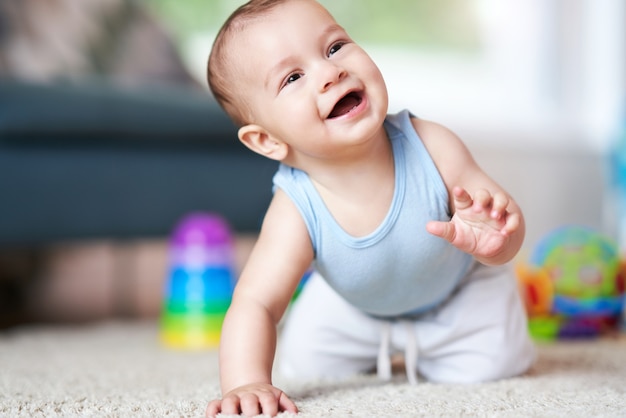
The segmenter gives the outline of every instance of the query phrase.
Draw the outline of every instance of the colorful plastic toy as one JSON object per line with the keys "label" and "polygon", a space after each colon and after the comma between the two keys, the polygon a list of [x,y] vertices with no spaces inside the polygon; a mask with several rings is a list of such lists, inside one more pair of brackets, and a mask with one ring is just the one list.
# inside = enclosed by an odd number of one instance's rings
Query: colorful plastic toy
{"label": "colorful plastic toy", "polygon": [[622,308],[624,292],[625,265],[620,259],[617,247],[610,239],[589,228],[578,226],[566,226],[555,230],[540,241],[531,256],[528,264],[518,264],[517,274],[529,317],[530,332],[536,339],[572,338],[596,336],[610,329],[616,328]]}
{"label": "colorful plastic toy", "polygon": [[234,287],[233,260],[233,239],[229,226],[223,218],[215,214],[193,213],[183,218],[175,228],[170,240],[169,257],[169,276],[166,285],[161,321],[161,339],[165,345],[175,348],[196,349],[216,347],[219,343],[221,328],[225,314],[230,304]]}
{"label": "colorful plastic toy", "polygon": [[[612,142],[608,155],[609,193],[608,197],[612,199],[611,204],[617,236],[618,244],[622,250],[626,249],[626,102],[622,111],[623,116],[621,124],[616,133],[616,136]],[[622,312],[621,323],[621,330],[626,333],[626,293],[624,299],[624,308]]]}

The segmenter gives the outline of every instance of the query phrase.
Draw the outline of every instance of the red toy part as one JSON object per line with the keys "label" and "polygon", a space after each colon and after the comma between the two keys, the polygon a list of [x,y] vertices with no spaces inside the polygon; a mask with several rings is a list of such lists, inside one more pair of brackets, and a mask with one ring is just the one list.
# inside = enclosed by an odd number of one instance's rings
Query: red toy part
{"label": "red toy part", "polygon": [[516,267],[516,272],[519,282],[521,294],[526,307],[527,312],[529,316],[547,314],[551,312],[554,295],[554,288],[548,272],[540,268],[535,268],[525,264],[519,263]]}

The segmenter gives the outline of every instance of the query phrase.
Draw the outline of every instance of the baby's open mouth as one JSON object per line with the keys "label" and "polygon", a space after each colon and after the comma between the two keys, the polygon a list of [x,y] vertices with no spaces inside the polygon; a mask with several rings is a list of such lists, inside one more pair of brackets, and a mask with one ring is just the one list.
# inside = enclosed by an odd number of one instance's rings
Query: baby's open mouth
{"label": "baby's open mouth", "polygon": [[345,96],[338,101],[329,115],[328,118],[335,118],[339,117],[348,113],[353,109],[357,107],[363,101],[362,96],[360,92],[350,92]]}

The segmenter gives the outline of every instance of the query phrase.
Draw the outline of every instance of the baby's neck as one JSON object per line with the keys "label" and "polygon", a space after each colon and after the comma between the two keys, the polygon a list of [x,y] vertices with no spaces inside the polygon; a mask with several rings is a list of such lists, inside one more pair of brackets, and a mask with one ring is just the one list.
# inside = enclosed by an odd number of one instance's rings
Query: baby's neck
{"label": "baby's neck", "polygon": [[390,209],[395,189],[395,167],[392,146],[387,138],[378,149],[374,149],[368,156],[354,161],[350,164],[327,169],[319,176],[308,174],[326,206],[337,222],[346,232],[354,236],[364,236],[374,231],[382,222]]}

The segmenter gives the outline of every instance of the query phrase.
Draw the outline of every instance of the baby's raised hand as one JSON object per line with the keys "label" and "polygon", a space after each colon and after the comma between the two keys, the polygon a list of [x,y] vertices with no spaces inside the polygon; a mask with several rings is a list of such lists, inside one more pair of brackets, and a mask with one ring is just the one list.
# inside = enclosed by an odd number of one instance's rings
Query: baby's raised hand
{"label": "baby's raised hand", "polygon": [[296,405],[288,398],[286,394],[279,389],[269,384],[258,383],[260,384],[252,384],[239,387],[227,393],[220,399],[211,401],[208,405],[206,411],[206,417],[211,418],[216,416],[221,413],[227,415],[233,415],[256,416],[260,415],[275,416],[280,412],[286,411],[294,413],[298,412]]}
{"label": "baby's raised hand", "polygon": [[503,193],[496,193],[492,195],[489,191],[483,189],[477,190],[473,197],[463,188],[456,187],[452,190],[456,210],[450,222],[430,221],[426,227],[429,232],[448,241],[456,247],[482,260],[497,256],[505,247],[509,240],[509,235],[520,227],[520,219],[518,214],[511,214],[506,209],[510,202],[509,197]]}

